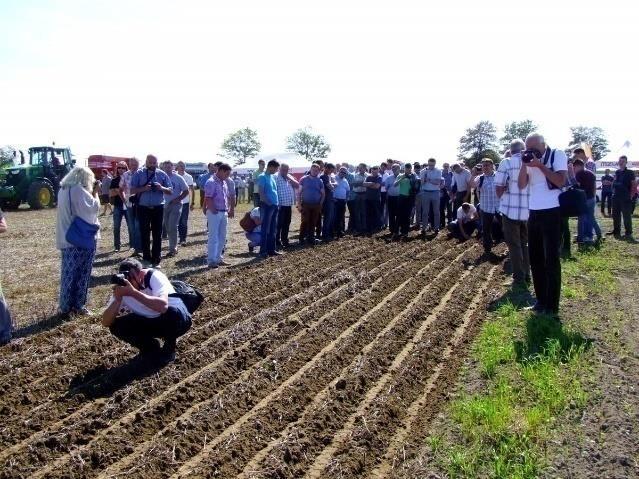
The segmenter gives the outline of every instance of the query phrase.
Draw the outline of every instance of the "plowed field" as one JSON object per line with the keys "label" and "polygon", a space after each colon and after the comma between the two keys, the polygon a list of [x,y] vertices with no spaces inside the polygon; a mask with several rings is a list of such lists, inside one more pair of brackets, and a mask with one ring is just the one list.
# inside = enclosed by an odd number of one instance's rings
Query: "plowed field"
{"label": "plowed field", "polygon": [[208,298],[196,314],[193,329],[178,342],[178,360],[164,368],[150,370],[129,359],[136,353],[99,327],[95,318],[75,320],[0,350],[0,417],[0,478],[109,477],[146,478],[187,477],[389,477],[445,401],[467,347],[500,283],[501,265],[480,261],[481,247],[476,243],[460,244],[440,238],[430,242],[387,243],[379,239],[352,238],[327,246],[293,251],[284,257],[220,272],[204,272],[188,277]]}

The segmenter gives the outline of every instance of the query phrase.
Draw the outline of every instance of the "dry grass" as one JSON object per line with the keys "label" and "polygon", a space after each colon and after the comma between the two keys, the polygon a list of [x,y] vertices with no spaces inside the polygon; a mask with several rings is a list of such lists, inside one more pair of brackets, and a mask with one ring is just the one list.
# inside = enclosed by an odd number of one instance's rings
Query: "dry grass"
{"label": "dry grass", "polygon": [[[36,211],[24,208],[19,210],[6,212],[9,229],[0,239],[2,259],[0,263],[0,278],[6,299],[11,309],[17,329],[35,325],[45,328],[51,323],[55,323],[58,303],[60,267],[60,254],[55,245],[56,209],[48,209]],[[114,252],[112,216],[99,217],[102,226],[101,235],[95,260],[89,294],[88,308],[95,312],[103,307],[110,291],[109,278],[119,263],[130,255],[129,251]],[[162,270],[170,276],[186,274],[205,269],[206,244],[206,221],[200,210],[192,210],[189,222],[188,246],[181,247],[177,257],[162,259]],[[240,218],[249,208],[248,203],[239,204],[235,219],[230,220],[226,258],[232,264],[247,262],[255,257],[247,253],[247,242],[238,223]],[[122,243],[125,248],[128,241],[127,227],[122,224]],[[166,240],[163,244],[163,254],[169,251]],[[293,219],[292,226],[297,227],[300,220]]]}

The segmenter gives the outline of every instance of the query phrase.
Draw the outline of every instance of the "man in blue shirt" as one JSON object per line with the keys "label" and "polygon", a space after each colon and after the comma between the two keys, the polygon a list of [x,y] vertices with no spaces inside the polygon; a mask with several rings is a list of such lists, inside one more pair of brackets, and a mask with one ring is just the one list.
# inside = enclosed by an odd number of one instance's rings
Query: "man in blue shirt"
{"label": "man in blue shirt", "polygon": [[[163,225],[169,241],[169,252],[166,257],[176,256],[177,252],[178,228],[183,205],[182,200],[188,196],[189,188],[184,178],[175,172],[172,161],[165,161],[163,165],[164,171],[168,176],[172,186],[172,192],[169,194],[165,194],[165,204],[163,218]],[[186,208],[190,207],[187,202]]]}
{"label": "man in blue shirt", "polygon": [[276,181],[274,176],[277,172],[280,165],[277,160],[271,159],[268,163],[265,171],[258,176],[257,182],[260,204],[261,232],[260,257],[265,258],[268,256],[282,255],[276,249],[277,215],[279,202],[278,197]]}
{"label": "man in blue shirt", "polygon": [[[138,201],[138,215],[139,219],[143,260],[149,263],[154,267],[159,267],[161,259],[161,250],[163,215],[165,201],[164,194],[172,194],[172,184],[167,174],[157,168],[158,164],[157,156],[147,155],[145,167],[137,171],[131,179],[131,195],[137,195]],[[153,238],[152,249],[150,238],[151,233]]]}

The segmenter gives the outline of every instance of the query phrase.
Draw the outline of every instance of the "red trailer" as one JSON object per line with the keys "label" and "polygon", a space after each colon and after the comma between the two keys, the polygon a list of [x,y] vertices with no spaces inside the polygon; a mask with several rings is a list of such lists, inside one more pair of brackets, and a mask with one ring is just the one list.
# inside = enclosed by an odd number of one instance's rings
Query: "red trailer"
{"label": "red trailer", "polygon": [[110,156],[106,155],[92,155],[88,157],[88,167],[93,171],[97,178],[101,178],[101,173],[103,169],[108,170],[113,176],[116,172],[115,168],[118,162],[124,161],[128,166],[131,159],[132,158]]}

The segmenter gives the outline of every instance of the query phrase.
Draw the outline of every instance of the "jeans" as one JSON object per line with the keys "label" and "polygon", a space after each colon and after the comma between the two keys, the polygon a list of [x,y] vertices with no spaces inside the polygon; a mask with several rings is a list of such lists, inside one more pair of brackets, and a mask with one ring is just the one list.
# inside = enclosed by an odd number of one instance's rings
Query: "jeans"
{"label": "jeans", "polygon": [[228,214],[224,211],[213,213],[210,210],[206,213],[208,225],[207,258],[207,263],[210,265],[217,265],[223,260],[222,253],[225,245],[228,219]]}
{"label": "jeans", "polygon": [[334,236],[338,237],[342,237],[345,233],[345,223],[346,199],[335,199],[334,212],[333,230]]}
{"label": "jeans", "polygon": [[278,205],[269,205],[263,202],[260,205],[261,229],[260,255],[271,255],[275,253],[276,241]]}
{"label": "jeans", "polygon": [[67,313],[73,310],[81,310],[86,306],[93,261],[95,253],[95,248],[91,250],[74,247],[61,249],[61,272],[59,302],[60,312]]}
{"label": "jeans", "polygon": [[[124,217],[127,223],[128,229],[130,233],[130,222],[131,224],[130,210],[128,209],[125,210],[123,206],[114,205],[113,214],[113,226],[114,244],[114,248],[118,250],[121,248],[121,226],[122,218]],[[130,238],[129,244],[132,245],[131,236]]]}
{"label": "jeans", "polygon": [[[141,242],[143,255],[143,259],[154,264],[159,264],[161,260],[161,256],[163,215],[164,208],[163,205],[151,207],[138,205],[138,215],[140,224]],[[152,236],[152,248],[151,245],[151,234]]]}
{"label": "jeans", "polygon": [[150,318],[133,313],[118,317],[110,327],[110,332],[119,339],[142,351],[152,348],[157,342],[155,338],[162,338],[165,342],[174,343],[176,339],[186,333],[190,328],[192,323],[191,316],[184,305],[176,306],[170,305],[165,313],[153,318]]}
{"label": "jeans", "polygon": [[633,201],[629,199],[621,199],[613,196],[612,201],[613,229],[613,233],[617,235],[621,235],[621,220],[623,215],[623,220],[625,232],[626,235],[632,235],[632,221]]}
{"label": "jeans", "polygon": [[259,193],[253,193],[252,200],[253,198],[253,203],[254,207],[259,207],[260,204]]}
{"label": "jeans", "polygon": [[180,243],[185,243],[188,233],[188,224],[190,208],[190,203],[183,203],[181,213],[179,220],[179,224],[178,228],[179,238]]}
{"label": "jeans", "polygon": [[260,244],[261,242],[261,232],[247,232],[246,231],[245,236],[251,244],[250,246],[254,247]]}
{"label": "jeans", "polygon": [[395,196],[387,195],[387,206],[388,218],[389,230],[391,234],[396,235],[399,233],[399,196]]}
{"label": "jeans", "polygon": [[288,239],[292,213],[292,206],[279,206],[277,217],[277,221],[276,242],[277,245],[288,246],[289,244],[289,239]]}
{"label": "jeans", "polygon": [[299,238],[301,243],[307,240],[312,243],[314,242],[315,227],[320,217],[322,208],[321,204],[312,204],[302,203],[301,208],[301,218],[300,231]]}
{"label": "jeans", "polygon": [[440,190],[435,191],[421,191],[421,211],[422,215],[421,220],[422,230],[425,230],[428,223],[429,211],[430,213],[432,207],[433,214],[434,216],[432,225],[434,229],[438,230],[440,223]]}
{"label": "jeans", "polygon": [[163,225],[166,230],[169,242],[169,252],[173,252],[177,251],[178,229],[182,208],[182,204],[179,202],[175,204],[167,203],[164,208],[163,219]]}
{"label": "jeans", "polygon": [[335,205],[333,199],[326,199],[323,204],[323,208],[322,215],[323,213],[322,235],[321,235],[323,240],[331,240],[333,237],[334,217],[334,213]]}
{"label": "jeans", "polygon": [[450,196],[446,190],[442,190],[440,201],[440,228],[443,228],[449,223],[453,220],[453,207]]}
{"label": "jeans", "polygon": [[141,241],[141,234],[139,218],[139,210],[137,205],[133,205],[128,209],[129,215],[127,219],[127,224],[129,235],[129,241],[130,247],[134,248],[135,252],[141,252],[142,248]]}
{"label": "jeans", "polygon": [[561,244],[562,224],[560,211],[558,207],[544,210],[531,210],[528,223],[529,233],[529,251],[534,289],[538,305],[542,310],[556,314],[559,309],[561,278],[560,248]]}
{"label": "jeans", "polygon": [[598,239],[601,237],[601,230],[595,217],[596,200],[594,197],[586,200],[586,214],[578,216],[578,227],[577,242],[592,241],[593,237],[593,228]]}
{"label": "jeans", "polygon": [[612,215],[612,191],[608,191],[604,192],[602,190],[601,196],[601,200],[600,204],[601,212],[602,215],[605,215],[605,210],[606,210],[605,206],[607,205],[607,215],[610,216]]}
{"label": "jeans", "polygon": [[366,196],[365,193],[356,193],[355,204],[355,230],[359,233],[365,233],[367,230],[367,226],[366,222],[367,216],[366,212],[367,208]]}
{"label": "jeans", "polygon": [[530,266],[528,246],[528,228],[527,221],[512,220],[506,216],[502,214],[502,228],[505,241],[508,247],[510,260],[514,282],[521,284],[530,278]]}

